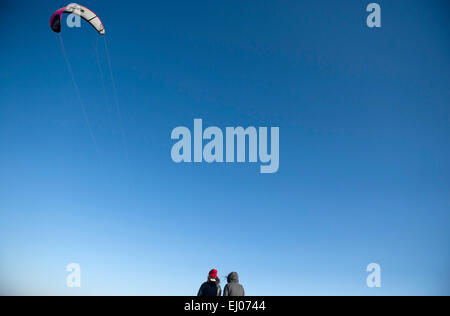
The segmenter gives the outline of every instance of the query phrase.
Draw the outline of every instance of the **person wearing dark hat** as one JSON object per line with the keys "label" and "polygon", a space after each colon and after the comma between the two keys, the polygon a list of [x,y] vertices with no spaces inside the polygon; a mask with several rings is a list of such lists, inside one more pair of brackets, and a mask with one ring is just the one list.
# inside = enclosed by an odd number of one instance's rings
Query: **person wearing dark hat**
{"label": "person wearing dark hat", "polygon": [[227,279],[227,283],[228,282],[224,289],[224,296],[245,296],[245,292],[243,287],[239,282],[239,277],[237,272],[232,272],[228,275]]}
{"label": "person wearing dark hat", "polygon": [[216,296],[221,296],[221,293],[220,280],[217,275],[218,273],[217,269],[213,269],[209,272],[208,276],[207,281],[202,284],[198,292],[197,296],[211,297]]}

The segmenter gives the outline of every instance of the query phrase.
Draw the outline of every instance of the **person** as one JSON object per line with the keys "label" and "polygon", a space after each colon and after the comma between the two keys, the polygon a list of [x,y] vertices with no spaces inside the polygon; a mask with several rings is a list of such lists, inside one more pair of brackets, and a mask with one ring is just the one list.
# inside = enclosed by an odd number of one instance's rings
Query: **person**
{"label": "person", "polygon": [[239,282],[239,277],[237,272],[232,272],[228,275],[227,279],[227,283],[228,282],[224,289],[224,296],[245,296],[245,292],[243,287]]}
{"label": "person", "polygon": [[210,297],[217,296],[221,296],[221,293],[220,280],[217,275],[218,273],[217,269],[213,269],[209,272],[208,276],[207,281],[202,284],[198,292],[197,296]]}

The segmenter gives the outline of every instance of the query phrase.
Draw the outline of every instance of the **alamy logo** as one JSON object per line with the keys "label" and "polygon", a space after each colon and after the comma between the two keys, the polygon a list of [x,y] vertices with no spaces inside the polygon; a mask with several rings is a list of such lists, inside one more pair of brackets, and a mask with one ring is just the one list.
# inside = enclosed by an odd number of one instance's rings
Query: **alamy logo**
{"label": "alamy logo", "polygon": [[76,6],[74,7],[73,8],[73,12],[67,16],[66,22],[68,27],[72,28],[76,27],[77,28],[81,28],[81,20],[82,10],[80,6]]}
{"label": "alamy logo", "polygon": [[73,14],[69,14],[66,21],[68,27],[72,28],[76,27],[77,28],[81,28],[81,17],[78,15],[71,13]]}
{"label": "alamy logo", "polygon": [[371,3],[367,6],[366,11],[370,13],[367,17],[366,22],[368,27],[371,28],[381,28],[381,8],[379,4],[377,3]]}
{"label": "alamy logo", "polygon": [[70,263],[72,264],[67,265],[66,270],[69,273],[66,279],[66,283],[67,287],[72,288],[80,288],[81,286],[81,268],[79,264],[75,263]]}
{"label": "alamy logo", "polygon": [[[194,119],[193,152],[193,160],[192,157],[192,138],[190,129],[182,126],[174,128],[171,134],[171,139],[178,140],[173,146],[171,152],[172,160],[176,163],[184,162],[189,163],[193,161],[197,163],[205,162],[210,163],[216,162],[220,163],[224,162],[231,163],[237,162],[239,163],[246,162],[247,144],[248,139],[248,162],[254,163],[258,162],[259,155],[259,162],[263,164],[260,168],[260,173],[276,173],[279,168],[279,127],[270,127],[270,154],[268,148],[269,142],[268,127],[259,127],[258,131],[255,127],[226,127],[225,132],[226,139],[224,144],[224,135],[222,131],[219,127],[212,126],[207,128],[203,131],[203,124],[202,119]],[[203,145],[204,140],[210,140],[204,147]],[[225,157],[224,154],[224,147],[225,145]]]}
{"label": "alamy logo", "polygon": [[369,288],[381,288],[381,267],[379,264],[375,263],[371,263],[366,267],[367,272],[371,273],[367,276],[366,283]]}

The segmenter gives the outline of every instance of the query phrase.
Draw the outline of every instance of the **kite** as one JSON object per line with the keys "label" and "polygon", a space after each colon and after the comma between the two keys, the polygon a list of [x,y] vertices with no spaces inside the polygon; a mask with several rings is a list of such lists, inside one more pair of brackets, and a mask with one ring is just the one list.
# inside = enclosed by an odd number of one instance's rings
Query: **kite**
{"label": "kite", "polygon": [[96,29],[99,34],[105,35],[105,29],[103,24],[99,17],[95,13],[89,9],[76,3],[72,3],[67,6],[56,11],[51,17],[50,22],[50,26],[53,31],[57,33],[61,33],[61,17],[63,13],[67,13],[76,15],[81,17]]}

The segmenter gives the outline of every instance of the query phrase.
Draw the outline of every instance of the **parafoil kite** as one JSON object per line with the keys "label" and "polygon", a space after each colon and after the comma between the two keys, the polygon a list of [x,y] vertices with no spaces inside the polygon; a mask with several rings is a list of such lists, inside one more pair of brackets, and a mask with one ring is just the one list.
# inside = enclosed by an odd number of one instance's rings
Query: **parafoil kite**
{"label": "parafoil kite", "polygon": [[105,35],[105,31],[103,23],[97,15],[89,9],[76,3],[72,3],[67,6],[56,11],[52,16],[50,20],[50,26],[53,31],[57,33],[61,33],[61,17],[63,13],[75,14],[75,15],[79,16],[85,20],[95,28],[101,35]]}

